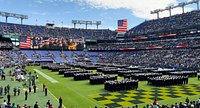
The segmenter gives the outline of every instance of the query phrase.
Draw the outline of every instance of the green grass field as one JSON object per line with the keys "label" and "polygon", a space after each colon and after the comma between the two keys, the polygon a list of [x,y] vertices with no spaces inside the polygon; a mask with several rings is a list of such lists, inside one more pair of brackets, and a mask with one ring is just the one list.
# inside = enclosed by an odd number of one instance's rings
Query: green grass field
{"label": "green grass field", "polygon": [[73,78],[64,78],[63,75],[58,75],[58,72],[52,72],[49,70],[44,70],[39,67],[30,66],[26,68],[30,71],[33,71],[33,69],[37,69],[41,71],[47,75],[53,78],[59,82],[57,83],[52,83],[45,78],[40,75],[39,74],[39,79],[38,83],[46,83],[49,91],[58,99],[61,95],[63,99],[63,104],[68,108],[87,108],[96,106],[100,107],[111,106],[109,107],[128,106],[132,106],[136,104],[137,104],[141,107],[142,107],[153,102],[153,100],[156,96],[158,99],[158,103],[161,104],[173,104],[176,102],[185,101],[185,98],[188,97],[192,100],[197,100],[200,96],[200,81],[197,80],[197,78],[190,78],[189,80],[189,84],[187,85],[182,86],[160,87],[155,87],[147,85],[145,81],[141,82],[139,82],[139,86],[138,90],[125,91],[117,92],[108,92],[104,90],[104,85],[90,85],[88,80],[84,81],[74,81]]}
{"label": "green grass field", "polygon": [[[28,94],[28,99],[26,102],[24,99],[24,93],[27,88],[23,88],[23,82],[13,81],[11,81],[11,76],[10,78],[9,73],[10,69],[5,69],[4,71],[6,74],[6,81],[4,81],[0,80],[0,86],[5,87],[8,83],[10,86],[11,103],[12,105],[12,103],[19,104],[21,106],[25,104],[29,106],[33,106],[35,104],[36,100],[41,108],[45,108],[46,104],[47,101],[50,100],[54,107],[58,107],[58,100],[49,92],[47,96],[45,96],[44,92],[42,90],[42,86],[41,82],[37,80],[36,82],[37,84],[37,92],[35,93],[32,92]],[[18,96],[14,96],[13,89],[15,87],[20,87],[21,89],[21,94]],[[3,95],[3,98],[0,98],[0,103],[2,103],[4,99],[7,100],[6,95]]]}

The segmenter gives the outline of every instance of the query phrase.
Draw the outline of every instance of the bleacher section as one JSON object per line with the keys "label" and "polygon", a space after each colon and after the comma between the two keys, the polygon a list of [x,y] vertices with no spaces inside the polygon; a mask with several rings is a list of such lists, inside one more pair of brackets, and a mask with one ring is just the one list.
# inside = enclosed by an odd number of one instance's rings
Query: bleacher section
{"label": "bleacher section", "polygon": [[38,50],[34,51],[41,56],[44,57],[48,56],[49,52],[44,50],[45,51]]}
{"label": "bleacher section", "polygon": [[153,49],[167,49],[184,48],[193,48],[200,47],[200,36],[194,35],[194,38],[193,36],[185,38],[181,38],[165,39],[156,40],[140,41],[125,42],[121,43],[100,43],[93,45],[88,45],[87,48],[88,50],[93,51],[99,51],[104,50],[102,51],[121,50],[136,50]]}
{"label": "bleacher section", "polygon": [[32,50],[22,50],[21,52],[27,56],[28,57],[33,57],[36,53]]}
{"label": "bleacher section", "polygon": [[[53,29],[46,28],[45,26],[40,26],[24,25],[5,23],[0,23],[0,33],[17,33],[26,36],[30,35],[33,36],[54,37],[61,36],[65,38],[79,39],[83,37],[86,39],[92,39],[96,41],[94,42],[86,41],[86,51],[67,51],[29,50],[24,50],[20,51],[25,55],[27,59],[34,61],[40,62],[45,61],[51,61],[57,63],[68,63],[83,62],[106,63],[113,63],[121,65],[125,64],[130,65],[137,66],[154,67],[182,69],[200,69],[199,61],[200,55],[199,56],[200,40],[200,11],[193,11],[186,13],[172,16],[155,20],[146,21],[139,25],[133,28],[126,33],[124,40],[119,40],[121,41],[115,39],[116,34],[117,33],[109,30],[98,30],[66,28],[60,28],[56,27]],[[118,52],[120,51],[128,51],[126,52]]]}
{"label": "bleacher section", "polygon": [[56,37],[60,36],[68,38],[78,39],[82,39],[80,38],[85,37],[85,39],[95,39],[106,40],[110,40],[115,39],[117,32],[109,30],[110,29],[103,29],[99,30],[93,29],[80,29],[68,28],[64,28],[56,27],[52,29],[53,28],[46,28],[45,26],[41,26],[25,25],[9,23],[6,23],[0,22],[0,34],[9,34],[11,33],[16,34],[20,34],[22,36],[35,36],[52,37]]}
{"label": "bleacher section", "polygon": [[189,29],[191,28],[198,27],[200,24],[200,18],[199,20],[200,15],[200,11],[191,11],[193,12],[188,12],[184,14],[175,15],[170,17],[167,17],[159,19],[146,21],[133,28],[129,30],[128,35],[139,34],[144,34],[157,33],[161,33],[161,32],[165,33],[167,32],[185,29]]}

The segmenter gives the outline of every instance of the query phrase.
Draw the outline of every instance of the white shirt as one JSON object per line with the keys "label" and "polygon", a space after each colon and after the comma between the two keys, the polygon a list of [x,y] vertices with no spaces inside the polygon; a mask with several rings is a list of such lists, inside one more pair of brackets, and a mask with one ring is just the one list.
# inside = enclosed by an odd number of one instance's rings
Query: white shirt
{"label": "white shirt", "polygon": [[1,106],[2,108],[6,108],[7,104],[6,102],[3,102]]}

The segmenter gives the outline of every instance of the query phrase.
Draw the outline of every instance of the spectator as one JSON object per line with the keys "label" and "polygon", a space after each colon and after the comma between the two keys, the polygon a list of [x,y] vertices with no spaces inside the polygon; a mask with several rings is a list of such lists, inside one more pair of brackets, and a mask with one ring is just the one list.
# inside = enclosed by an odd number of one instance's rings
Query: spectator
{"label": "spectator", "polygon": [[49,108],[50,104],[51,104],[49,99],[46,104],[46,108]]}
{"label": "spectator", "polygon": [[39,108],[38,102],[36,101],[35,105],[34,103],[34,108]]}
{"label": "spectator", "polygon": [[1,108],[6,108],[7,106],[6,100],[4,100],[1,106]]}
{"label": "spectator", "polygon": [[17,108],[17,107],[14,102],[11,107],[12,108]]}

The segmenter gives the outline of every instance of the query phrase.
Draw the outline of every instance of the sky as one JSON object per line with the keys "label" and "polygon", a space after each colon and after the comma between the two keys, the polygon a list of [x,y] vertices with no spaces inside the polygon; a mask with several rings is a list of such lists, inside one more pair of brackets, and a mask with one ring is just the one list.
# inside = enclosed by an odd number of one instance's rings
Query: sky
{"label": "sky", "polygon": [[[49,23],[54,23],[55,26],[62,27],[62,26],[67,27],[73,27],[72,20],[79,20],[96,21],[100,21],[103,23],[98,27],[101,29],[111,29],[113,30],[117,28],[117,20],[124,19],[128,19],[128,28],[130,29],[135,26],[147,20],[155,19],[156,15],[150,14],[150,11],[157,9],[164,8],[171,5],[175,5],[181,2],[187,2],[192,0],[0,0],[0,11],[21,14],[28,15],[28,19],[23,21],[23,24],[34,25],[44,25],[48,22]],[[185,11],[190,11],[196,9],[196,4],[191,4],[185,7]],[[12,18],[8,18],[8,22],[13,23],[20,23],[19,19]],[[182,12],[180,7],[172,10],[172,14],[179,14]],[[170,15],[168,11],[160,13],[160,17],[166,17]],[[0,21],[5,23],[5,17],[0,16]],[[77,28],[85,28],[85,25],[77,25]],[[88,26],[88,28],[94,29],[97,27],[94,25],[92,26]]]}

